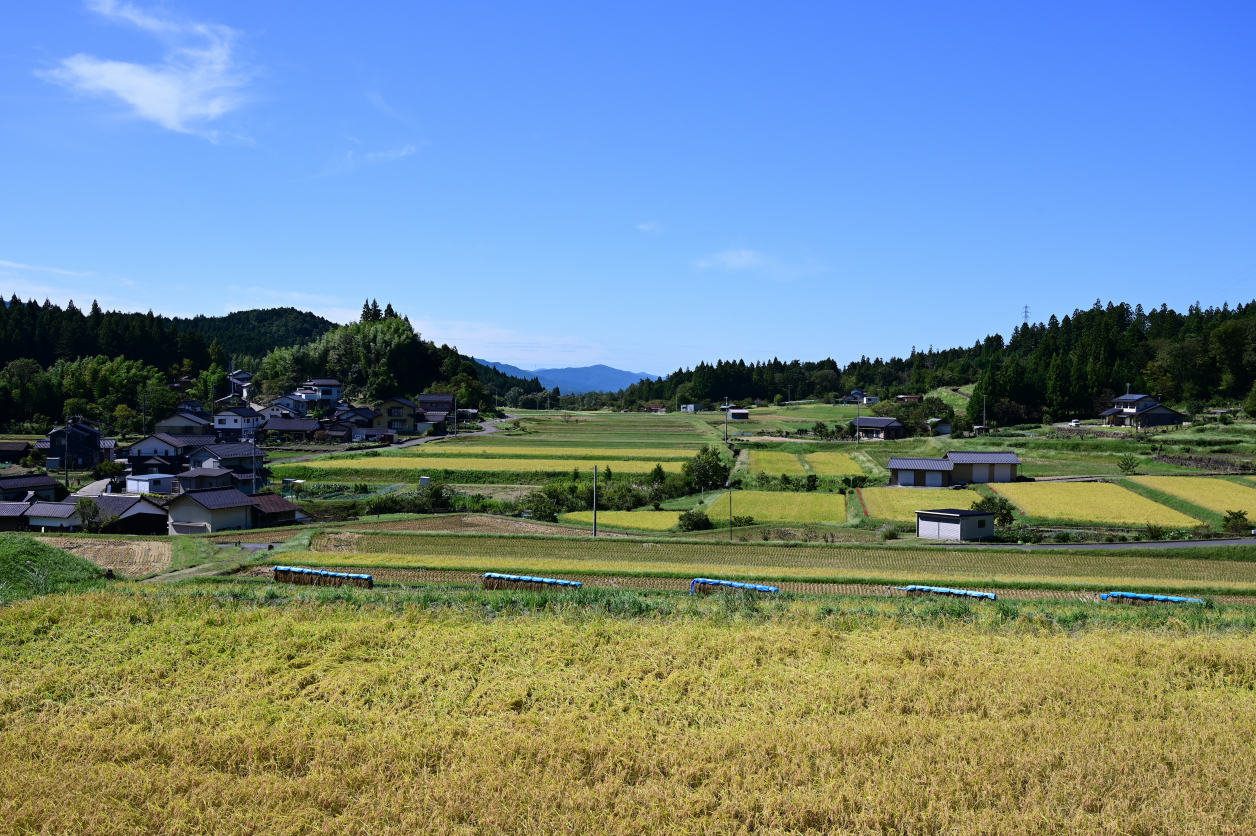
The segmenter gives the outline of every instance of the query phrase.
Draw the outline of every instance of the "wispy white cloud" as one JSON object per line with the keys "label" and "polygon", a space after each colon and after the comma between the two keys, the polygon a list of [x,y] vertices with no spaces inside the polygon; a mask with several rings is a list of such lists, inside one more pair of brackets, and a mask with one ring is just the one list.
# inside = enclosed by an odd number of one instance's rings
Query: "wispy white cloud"
{"label": "wispy white cloud", "polygon": [[16,269],[17,270],[42,272],[68,276],[90,276],[95,274],[89,271],[76,271],[53,267],[29,265],[8,261],[0,260],[0,268]]}
{"label": "wispy white cloud", "polygon": [[762,267],[766,262],[764,255],[752,249],[731,249],[706,256],[696,261],[695,265],[699,270],[716,269],[735,271],[742,271]]}
{"label": "wispy white cloud", "polygon": [[215,140],[218,132],[206,129],[207,124],[242,105],[246,101],[242,89],[250,79],[232,53],[237,32],[225,25],[180,20],[142,10],[131,3],[114,0],[89,0],[88,8],[113,21],[130,24],[167,43],[167,53],[160,63],[144,64],[107,60],[81,53],[62,60],[59,67],[38,74],[77,92],[121,100],[138,116],[173,131],[199,134]]}
{"label": "wispy white cloud", "polygon": [[408,156],[417,152],[419,148],[415,145],[411,144],[397,149],[379,152],[373,152],[365,154],[364,158],[368,163],[389,162]]}
{"label": "wispy white cloud", "polygon": [[662,225],[655,221],[646,221],[637,224],[637,229],[642,232],[647,233],[657,233],[662,231]]}
{"label": "wispy white cloud", "polygon": [[756,274],[780,281],[786,281],[816,275],[825,271],[825,266],[810,255],[804,253],[790,258],[783,258],[753,249],[735,248],[708,255],[694,261],[694,266],[701,271],[712,270]]}

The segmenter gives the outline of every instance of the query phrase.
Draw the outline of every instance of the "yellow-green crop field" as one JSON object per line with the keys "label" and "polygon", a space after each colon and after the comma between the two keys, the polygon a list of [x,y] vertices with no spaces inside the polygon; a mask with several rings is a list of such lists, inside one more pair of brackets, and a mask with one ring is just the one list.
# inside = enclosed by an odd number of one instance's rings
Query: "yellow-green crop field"
{"label": "yellow-green crop field", "polygon": [[1130,629],[1054,630],[1046,617],[999,619],[996,609],[973,606],[975,624],[959,618],[924,624],[841,612],[826,617],[802,601],[747,619],[723,614],[719,600],[683,600],[684,616],[592,616],[575,607],[484,616],[484,605],[435,608],[349,592],[352,601],[319,603],[318,590],[286,603],[132,587],[128,590],[41,598],[0,609],[0,823],[12,833],[155,834],[477,834],[944,833],[962,836],[997,833],[1256,833],[1256,636],[1245,630]]}
{"label": "yellow-green crop field", "polygon": [[[639,511],[635,512],[617,511],[598,511],[598,524],[647,531],[663,531],[675,528],[681,512],[669,511]],[[561,520],[593,524],[593,511],[580,511],[564,514]]]}
{"label": "yellow-green crop field", "polygon": [[792,453],[766,450],[750,450],[749,454],[751,471],[755,474],[784,475],[803,475],[807,473],[798,456]]}
{"label": "yellow-green crop field", "polygon": [[1220,513],[1238,510],[1246,511],[1250,519],[1256,520],[1256,489],[1240,485],[1223,479],[1198,477],[1142,476],[1133,478],[1134,481],[1170,495],[1178,497],[1201,507]]}
{"label": "yellow-green crop field", "polygon": [[1115,484],[1103,482],[1079,482],[1075,483],[1008,483],[989,486],[992,490],[1008,498],[1030,516],[1084,522],[1117,523],[1137,526],[1149,523],[1177,527],[1192,527],[1199,524],[1198,520],[1132,492]]}
{"label": "yellow-green crop field", "polygon": [[815,473],[822,476],[835,475],[839,476],[850,475],[859,475],[863,473],[862,469],[847,453],[837,452],[820,452],[807,454],[805,459]]}
{"label": "yellow-green crop field", "polygon": [[[775,492],[765,491],[735,491],[733,498],[733,514],[737,516],[753,516],[756,522],[797,522],[844,523],[846,519],[846,504],[844,495],[825,493]],[[710,503],[708,514],[719,517],[727,513],[728,505],[727,492],[722,492]]]}
{"label": "yellow-green crop field", "polygon": [[980,500],[980,494],[968,490],[922,489],[894,487],[862,488],[861,495],[871,518],[915,522],[915,511],[932,509],[951,508],[963,510],[970,508],[973,502]]}
{"label": "yellow-green crop field", "polygon": [[350,470],[392,470],[445,469],[459,471],[511,471],[528,472],[539,471],[570,472],[574,467],[591,473],[594,466],[598,466],[604,471],[609,465],[613,472],[632,473],[648,473],[658,464],[667,472],[681,472],[682,462],[657,462],[645,460],[629,461],[578,461],[555,459],[504,459],[400,456],[381,456],[355,459],[329,459],[312,461],[303,464],[308,467]]}
{"label": "yellow-green crop field", "polygon": [[511,457],[560,458],[648,459],[652,461],[692,459],[699,449],[592,446],[588,447],[570,446],[550,446],[501,443],[493,445],[429,444],[407,449],[404,455],[425,458],[480,456],[499,458]]}

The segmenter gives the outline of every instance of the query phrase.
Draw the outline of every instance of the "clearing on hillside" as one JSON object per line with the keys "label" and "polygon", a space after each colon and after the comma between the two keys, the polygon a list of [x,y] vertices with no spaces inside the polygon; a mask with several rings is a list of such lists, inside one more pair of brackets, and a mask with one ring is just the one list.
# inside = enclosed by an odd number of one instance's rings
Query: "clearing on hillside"
{"label": "clearing on hillside", "polygon": [[964,510],[970,508],[973,503],[981,499],[980,495],[970,490],[957,490],[895,487],[863,488],[860,493],[867,508],[868,514],[871,518],[911,522],[916,521],[915,511],[946,508]]}
{"label": "clearing on hillside", "polygon": [[1200,524],[1199,520],[1155,502],[1118,485],[1105,482],[1079,482],[1075,483],[1008,483],[989,486],[991,490],[1008,498],[1030,516],[1049,519],[1142,526],[1149,523],[1174,527],[1192,527]]}

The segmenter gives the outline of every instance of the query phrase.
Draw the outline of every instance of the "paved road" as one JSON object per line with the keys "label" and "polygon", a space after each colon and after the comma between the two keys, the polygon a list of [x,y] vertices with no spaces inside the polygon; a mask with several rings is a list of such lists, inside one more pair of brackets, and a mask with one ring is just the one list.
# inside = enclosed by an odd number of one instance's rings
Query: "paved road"
{"label": "paved road", "polygon": [[[1010,545],[1010,547],[1026,550],[1047,550],[1070,549],[1095,550],[1130,549],[1179,549],[1218,546],[1256,546],[1256,537],[1202,540],[1099,543],[1071,544],[1034,544]],[[962,545],[956,548],[970,548],[974,546],[993,548],[999,547],[1008,548],[1009,544],[973,544]]]}

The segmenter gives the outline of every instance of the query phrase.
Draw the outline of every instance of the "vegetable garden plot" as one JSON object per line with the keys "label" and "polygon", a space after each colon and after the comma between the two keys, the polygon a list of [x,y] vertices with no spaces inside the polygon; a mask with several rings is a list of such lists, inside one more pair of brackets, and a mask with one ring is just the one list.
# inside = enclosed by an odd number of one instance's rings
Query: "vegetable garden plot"
{"label": "vegetable garden plot", "polygon": [[1103,482],[1082,482],[1078,483],[1009,483],[988,486],[995,492],[1008,498],[1030,516],[1043,518],[1089,522],[1103,522],[1138,526],[1150,523],[1175,527],[1192,527],[1200,523],[1197,519],[1162,505],[1115,484]]}

